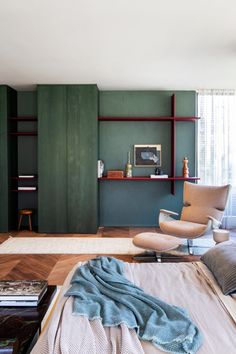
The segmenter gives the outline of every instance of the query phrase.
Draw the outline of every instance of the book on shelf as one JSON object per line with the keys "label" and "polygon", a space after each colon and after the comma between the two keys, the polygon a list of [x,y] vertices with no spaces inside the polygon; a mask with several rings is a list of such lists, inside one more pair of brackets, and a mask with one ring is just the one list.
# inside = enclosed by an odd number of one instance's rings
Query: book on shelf
{"label": "book on shelf", "polygon": [[18,300],[20,301],[14,300],[5,300],[1,301],[0,299],[0,307],[34,307],[38,306],[38,305],[40,301],[36,301]]}
{"label": "book on shelf", "polygon": [[31,186],[27,186],[29,187],[18,187],[18,190],[36,190],[37,187]]}
{"label": "book on shelf", "polygon": [[28,179],[34,178],[37,176],[35,175],[29,175],[25,174],[25,176],[23,173],[22,175],[18,175],[19,178],[30,178]]}
{"label": "book on shelf", "polygon": [[9,338],[6,334],[6,338],[1,338],[0,343],[0,354],[15,354],[19,353],[19,340],[16,338]]}
{"label": "book on shelf", "polygon": [[150,178],[158,178],[156,179],[161,178],[168,178],[168,175],[167,174],[159,175],[152,174],[151,173]]}
{"label": "book on shelf", "polygon": [[48,285],[47,281],[41,280],[24,280],[20,281],[0,281],[0,306],[37,306],[46,292]]}

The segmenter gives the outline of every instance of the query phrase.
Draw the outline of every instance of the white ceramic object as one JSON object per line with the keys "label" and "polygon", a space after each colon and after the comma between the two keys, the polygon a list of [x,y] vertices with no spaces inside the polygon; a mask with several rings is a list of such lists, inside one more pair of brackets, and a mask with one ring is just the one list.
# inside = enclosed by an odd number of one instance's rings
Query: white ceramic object
{"label": "white ceramic object", "polygon": [[215,229],[214,231],[213,229],[213,238],[216,243],[224,242],[229,240],[230,234],[228,230],[219,229]]}
{"label": "white ceramic object", "polygon": [[104,168],[104,162],[102,160],[98,160],[98,178],[101,178],[103,176]]}

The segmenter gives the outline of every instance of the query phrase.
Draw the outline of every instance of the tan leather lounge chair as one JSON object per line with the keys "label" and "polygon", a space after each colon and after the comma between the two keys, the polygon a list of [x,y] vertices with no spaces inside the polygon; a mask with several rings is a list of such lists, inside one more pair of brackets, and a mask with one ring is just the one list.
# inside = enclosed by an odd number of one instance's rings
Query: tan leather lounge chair
{"label": "tan leather lounge chair", "polygon": [[163,233],[174,236],[187,239],[190,247],[192,244],[191,240],[202,236],[211,230],[216,229],[220,227],[230,191],[230,185],[220,186],[209,186],[191,183],[189,182],[184,182],[184,186],[183,199],[184,205],[182,209],[180,220],[176,220],[171,216],[176,216],[179,214],[162,209],[160,210],[159,219],[159,224]]}
{"label": "tan leather lounge chair", "polygon": [[[176,220],[174,217],[178,216],[178,213],[172,211],[161,209],[159,215],[159,226],[164,234],[152,233],[143,233],[135,236],[133,242],[136,246],[155,251],[160,254],[163,250],[164,252],[177,247],[183,242],[176,238],[187,239],[188,242],[189,253],[192,254],[193,239],[201,237],[212,229],[216,229],[220,227],[230,191],[230,185],[220,186],[209,186],[196,184],[188,182],[184,182],[183,201],[184,205],[182,209],[180,220]],[[176,236],[172,238],[171,236]]]}

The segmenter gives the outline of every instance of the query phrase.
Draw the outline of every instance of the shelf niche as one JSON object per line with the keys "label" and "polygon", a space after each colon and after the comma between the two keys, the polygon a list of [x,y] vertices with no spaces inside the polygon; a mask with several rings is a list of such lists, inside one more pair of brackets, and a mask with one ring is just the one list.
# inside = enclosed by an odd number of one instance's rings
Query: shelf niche
{"label": "shelf niche", "polygon": [[[37,124],[38,120],[36,114],[36,102],[31,100],[27,102],[23,93],[18,96],[18,101],[17,114],[11,115],[9,118],[9,135],[10,144],[16,143],[18,148],[17,158],[18,160],[18,168],[16,173],[10,175],[10,196],[16,198],[18,202],[18,210],[23,209],[32,209],[33,211],[32,221],[34,230],[37,230],[38,200],[37,194],[38,190],[37,181],[38,181],[37,174]],[[37,189],[18,189],[19,187],[35,188]],[[24,175],[34,175],[30,178],[24,177]],[[23,226],[27,225],[23,219]],[[16,214],[16,219],[18,219],[18,212]]]}
{"label": "shelf niche", "polygon": [[190,122],[195,122],[200,119],[200,117],[194,116],[176,116],[176,96],[174,93],[171,97],[171,116],[149,116],[135,117],[129,116],[131,117],[123,116],[124,117],[118,116],[99,116],[97,121],[108,121],[112,122],[121,121],[127,122],[126,121],[138,122],[143,121],[150,121],[171,122],[171,176],[167,178],[156,178],[158,179],[147,177],[149,176],[126,178],[128,177],[120,178],[110,178],[104,177],[97,179],[103,181],[101,180],[132,181],[149,181],[153,180],[157,181],[162,181],[166,180],[171,182],[171,194],[175,196],[176,190],[176,186],[175,181],[196,181],[201,179],[198,177],[193,177],[185,178],[181,176],[176,176],[176,123],[181,121]]}

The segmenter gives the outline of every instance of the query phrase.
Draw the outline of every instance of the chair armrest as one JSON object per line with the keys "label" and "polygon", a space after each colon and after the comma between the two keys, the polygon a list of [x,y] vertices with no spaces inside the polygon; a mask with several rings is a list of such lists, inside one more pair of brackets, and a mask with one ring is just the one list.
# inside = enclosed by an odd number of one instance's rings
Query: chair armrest
{"label": "chair armrest", "polygon": [[178,216],[179,214],[175,212],[163,209],[160,209],[160,213],[162,213],[168,215]]}
{"label": "chair armrest", "polygon": [[174,216],[178,216],[178,213],[171,211],[163,209],[160,209],[159,216],[159,225],[162,230],[162,223],[167,222],[173,221],[176,220],[172,217]]}
{"label": "chair armrest", "polygon": [[207,215],[208,219],[212,221],[212,228],[214,229],[215,228],[219,228],[219,227],[221,224],[222,223],[214,218],[214,217]]}

